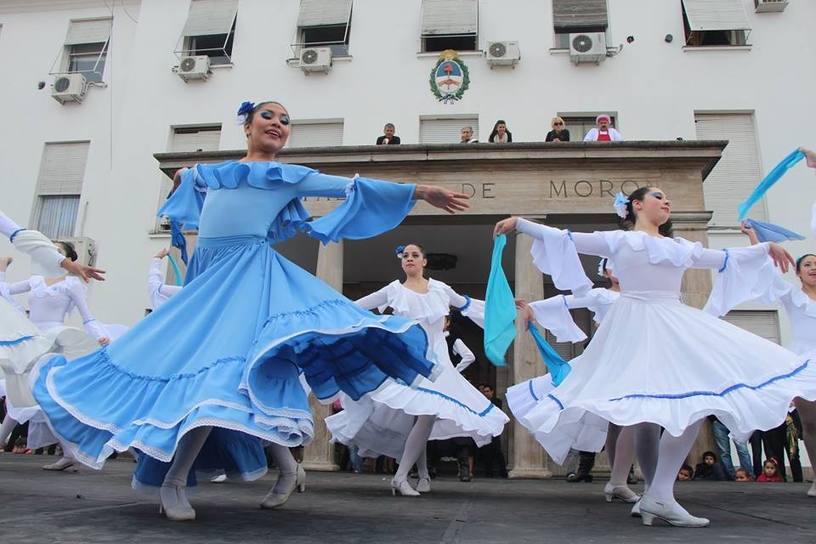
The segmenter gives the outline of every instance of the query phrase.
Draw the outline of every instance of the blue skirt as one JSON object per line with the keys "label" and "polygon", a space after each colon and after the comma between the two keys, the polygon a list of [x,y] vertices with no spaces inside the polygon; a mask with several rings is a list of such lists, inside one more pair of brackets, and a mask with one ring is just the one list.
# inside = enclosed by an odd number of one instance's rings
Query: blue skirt
{"label": "blue skirt", "polygon": [[200,238],[190,263],[185,289],[106,348],[70,362],[57,355],[40,364],[33,392],[57,436],[83,464],[99,469],[114,450],[123,451],[132,447],[144,453],[135,477],[138,484],[159,485],[181,437],[194,427],[216,426],[196,462],[195,469],[221,470],[250,479],[263,475],[266,465],[261,439],[292,447],[308,442],[315,432],[307,397],[299,379],[301,372],[317,398],[327,401],[342,391],[355,400],[379,388],[389,377],[413,385],[422,376],[435,378],[436,370],[424,331],[411,321],[395,316],[379,316],[362,309],[323,282],[273,251],[266,239],[250,235],[219,238]]}

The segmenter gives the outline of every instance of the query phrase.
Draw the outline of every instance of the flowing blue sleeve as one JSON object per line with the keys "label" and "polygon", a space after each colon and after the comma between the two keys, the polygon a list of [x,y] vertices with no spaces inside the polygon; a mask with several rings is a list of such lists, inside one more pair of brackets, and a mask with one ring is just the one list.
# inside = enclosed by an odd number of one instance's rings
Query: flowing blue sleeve
{"label": "flowing blue sleeve", "polygon": [[207,190],[197,187],[195,169],[185,169],[181,174],[181,183],[160,209],[157,215],[161,217],[167,217],[179,224],[185,229],[197,229]]}
{"label": "flowing blue sleeve", "polygon": [[303,230],[309,235],[325,243],[338,241],[342,239],[362,239],[372,237],[392,229],[399,225],[414,206],[415,184],[401,184],[358,177],[353,179],[314,173],[297,185],[298,196],[346,196],[346,201],[325,216],[302,225]]}

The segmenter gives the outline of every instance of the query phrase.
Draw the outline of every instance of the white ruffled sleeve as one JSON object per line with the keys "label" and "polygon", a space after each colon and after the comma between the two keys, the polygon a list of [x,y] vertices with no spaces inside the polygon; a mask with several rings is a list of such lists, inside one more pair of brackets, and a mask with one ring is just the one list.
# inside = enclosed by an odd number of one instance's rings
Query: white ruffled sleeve
{"label": "white ruffled sleeve", "polygon": [[0,233],[9,238],[16,249],[27,254],[31,257],[35,274],[54,276],[64,273],[61,264],[65,257],[57,251],[51,240],[38,231],[23,229],[0,210]]}
{"label": "white ruffled sleeve", "polygon": [[578,296],[584,295],[592,288],[593,284],[586,275],[578,254],[578,252],[600,256],[609,256],[608,247],[602,233],[574,233],[532,222],[520,217],[517,222],[517,230],[535,238],[531,251],[534,263],[541,272],[551,276],[557,289],[571,291]]}
{"label": "white ruffled sleeve", "polygon": [[463,359],[455,366],[455,370],[460,373],[464,372],[476,359],[475,355],[473,353],[462,340],[457,338],[453,344],[453,351]]}
{"label": "white ruffled sleeve", "polygon": [[148,293],[150,298],[152,310],[155,310],[180,291],[183,287],[165,284],[163,280],[162,267],[162,259],[157,258],[153,258],[150,267],[148,274]]}
{"label": "white ruffled sleeve", "polygon": [[743,248],[734,248],[723,250],[706,250],[699,260],[704,261],[716,257],[709,252],[715,252],[725,255],[720,260],[721,264],[717,271],[712,292],[703,310],[715,316],[723,316],[739,304],[762,297],[767,299],[776,282],[781,280],[771,259],[768,254],[768,242]]}
{"label": "white ruffled sleeve", "polygon": [[579,342],[587,339],[586,335],[574,321],[570,310],[570,303],[574,303],[576,297],[572,295],[559,295],[530,303],[536,322],[555,336],[558,342]]}
{"label": "white ruffled sleeve", "polygon": [[356,305],[367,310],[377,309],[381,312],[385,310],[389,305],[390,299],[388,295],[390,287],[390,285],[387,285],[379,290],[354,301]]}
{"label": "white ruffled sleeve", "polygon": [[67,291],[73,303],[81,315],[86,332],[95,339],[109,336],[107,332],[91,313],[87,305],[86,296],[86,288],[78,279],[71,277],[66,281],[70,281]]}

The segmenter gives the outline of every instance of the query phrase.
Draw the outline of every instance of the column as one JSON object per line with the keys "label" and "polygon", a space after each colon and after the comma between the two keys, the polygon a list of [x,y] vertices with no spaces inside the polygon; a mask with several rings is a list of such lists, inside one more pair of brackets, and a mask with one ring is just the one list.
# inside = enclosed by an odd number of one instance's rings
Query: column
{"label": "column", "polygon": [[[305,447],[303,463],[306,470],[335,471],[341,469],[334,461],[334,446],[330,441],[330,435],[325,424],[324,419],[332,414],[330,406],[319,403],[314,396],[310,393],[309,402],[314,419],[315,431],[314,440]],[[339,292],[342,292],[343,284],[343,245],[342,241],[338,243],[332,243],[319,246],[316,275]]]}
{"label": "column", "polygon": [[[551,478],[553,473],[548,469],[549,459],[542,447],[524,427],[512,419],[509,439],[510,447],[510,478]],[[533,264],[530,252],[533,241],[531,237],[524,235],[517,235],[515,240],[515,296],[529,301],[542,299],[544,295],[543,277]],[[513,345],[513,352],[511,376],[513,384],[541,375],[546,371],[537,352],[533,338],[525,331],[524,324],[517,320],[517,337]]]}
{"label": "column", "polygon": [[[674,235],[695,242],[699,242],[708,248],[707,227],[712,215],[710,212],[674,212],[672,215]],[[707,300],[712,288],[712,271],[704,269],[688,269],[684,275],[681,288],[683,301],[687,304],[701,309]],[[701,461],[704,451],[716,451],[710,423],[705,420],[696,441],[689,454],[688,461],[692,466]]]}

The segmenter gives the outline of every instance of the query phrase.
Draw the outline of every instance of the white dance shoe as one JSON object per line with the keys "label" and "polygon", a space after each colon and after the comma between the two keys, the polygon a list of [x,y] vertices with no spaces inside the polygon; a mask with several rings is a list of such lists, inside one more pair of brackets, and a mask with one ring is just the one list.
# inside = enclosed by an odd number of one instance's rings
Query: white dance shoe
{"label": "white dance shoe", "polygon": [[227,479],[227,475],[222,473],[210,478],[210,482],[213,483],[222,483],[226,481]]}
{"label": "white dance shoe", "polygon": [[160,489],[160,513],[164,513],[167,519],[173,521],[186,521],[195,520],[196,514],[186,497],[186,488],[170,484],[166,485],[163,484]]}
{"label": "white dance shoe", "polygon": [[[51,464],[45,465],[41,468],[44,470],[51,471],[63,471],[67,469],[71,468],[75,466],[75,460],[63,457],[55,462]],[[74,468],[74,472],[76,471]]]}
{"label": "white dance shoe", "polygon": [[264,498],[261,503],[261,508],[266,509],[273,509],[281,506],[287,502],[292,493],[296,490],[300,493],[306,492],[306,473],[301,464],[298,464],[295,478],[291,478],[289,474],[281,474],[277,482]]}
{"label": "white dance shoe", "polygon": [[422,493],[427,493],[431,491],[431,485],[430,478],[419,478],[416,487],[416,491]]}
{"label": "white dance shoe", "polygon": [[606,502],[610,504],[614,500],[618,500],[627,503],[637,503],[640,498],[638,494],[634,492],[625,485],[615,486],[610,483],[607,483],[604,488],[604,494]]}
{"label": "white dance shoe", "polygon": [[710,524],[710,520],[704,518],[692,516],[681,506],[676,502],[668,502],[655,499],[648,496],[643,496],[639,503],[642,524],[650,527],[655,519],[660,519],[673,526],[692,528],[705,527]]}
{"label": "white dance shoe", "polygon": [[396,481],[398,480],[392,478],[391,485],[392,495],[396,496],[396,495],[413,497],[420,496],[420,493],[411,487],[407,480]]}
{"label": "white dance shoe", "polygon": [[640,506],[640,500],[638,500],[633,506],[630,512],[630,516],[632,517],[639,518],[641,517]]}
{"label": "white dance shoe", "polygon": [[816,478],[813,483],[806,494],[810,497],[816,497]]}

